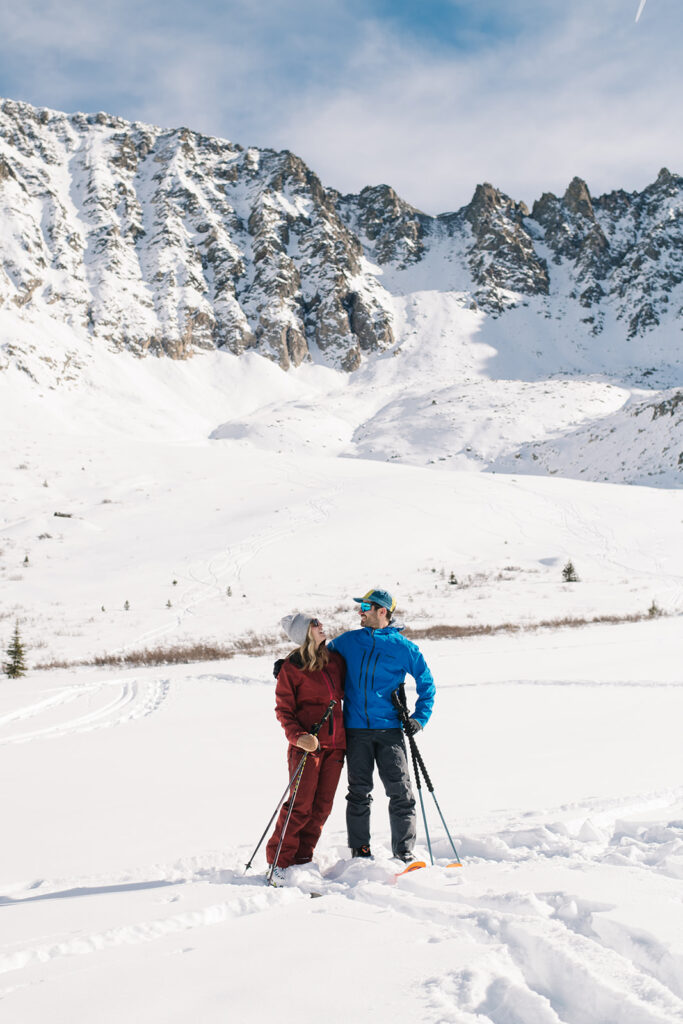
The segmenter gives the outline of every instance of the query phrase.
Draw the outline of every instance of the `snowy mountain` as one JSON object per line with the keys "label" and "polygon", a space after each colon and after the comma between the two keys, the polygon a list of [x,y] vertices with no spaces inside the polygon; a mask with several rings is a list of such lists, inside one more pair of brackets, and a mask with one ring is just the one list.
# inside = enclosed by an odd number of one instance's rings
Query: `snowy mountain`
{"label": "snowy mountain", "polygon": [[[0,998],[6,1019],[24,1024],[288,1022],[323,1013],[326,1022],[411,1020],[434,1024],[669,1024],[683,1021],[681,716],[680,617],[683,612],[683,381],[681,377],[681,180],[664,171],[644,193],[593,198],[577,178],[562,197],[544,195],[531,210],[483,184],[464,210],[434,218],[415,211],[385,185],[345,197],[325,188],[297,157],[96,115],[66,115],[5,101],[0,112],[0,655],[17,627],[26,646],[27,676],[0,679],[0,744],[4,759]],[[348,857],[343,779],[313,863],[291,869],[284,888],[265,887],[263,852],[243,871],[287,778],[284,735],[273,713],[272,659],[287,652],[278,620],[296,608],[322,616],[329,636],[357,625],[352,597],[377,584],[390,587],[437,680],[436,709],[419,742],[464,866],[449,869],[453,854],[429,794],[425,794],[435,865],[396,879],[384,793],[376,786],[370,863]],[[199,645],[227,655],[210,663],[160,664]],[[111,662],[143,650],[148,665]],[[416,852],[429,860],[422,816]],[[303,971],[307,982],[301,998],[288,997]],[[580,580],[564,578],[571,559]]]}
{"label": "snowy mountain", "polygon": [[[441,467],[557,473],[584,479],[680,485],[683,466],[681,417],[646,414],[673,399],[682,385],[680,340],[683,323],[683,179],[665,170],[641,193],[614,192],[596,199],[576,177],[561,198],[546,192],[530,209],[487,184],[477,186],[470,204],[456,212],[431,217],[409,206],[386,184],[344,196],[324,186],[298,157],[202,136],[187,129],[166,130],[105,115],[69,115],[6,100],[0,107],[0,371],[18,371],[38,388],[101,387],[111,353],[134,355],[137,371],[118,366],[130,399],[169,374],[139,357],[147,353],[184,361],[189,403],[202,401],[190,363],[219,352],[235,381],[249,372],[261,401],[240,402],[231,387],[206,434],[218,440],[242,438],[274,451],[307,445],[325,422],[325,444],[337,454]],[[250,360],[237,375],[230,358],[255,354],[290,372],[310,364],[328,368],[305,400],[282,398],[292,391]]]}
{"label": "snowy mountain", "polygon": [[437,251],[441,272],[433,284],[440,290],[463,289],[479,307],[495,314],[534,297],[537,315],[579,314],[584,343],[592,346],[611,319],[620,325],[624,343],[655,334],[678,341],[683,315],[683,179],[664,170],[643,193],[615,192],[592,200],[585,182],[575,177],[561,199],[547,192],[529,210],[488,184],[477,186],[471,204],[456,213],[430,217],[408,206],[387,186],[367,187],[359,195],[343,196],[328,188],[292,153],[248,148],[183,129],[165,130],[104,115],[69,115],[6,100],[0,108],[0,187],[2,224],[0,302],[30,312],[41,310],[100,341],[182,357],[197,348],[223,347],[236,354],[253,347],[285,368],[311,358],[352,371],[364,352],[383,351],[396,341],[390,288],[383,287],[382,267],[406,271]]}

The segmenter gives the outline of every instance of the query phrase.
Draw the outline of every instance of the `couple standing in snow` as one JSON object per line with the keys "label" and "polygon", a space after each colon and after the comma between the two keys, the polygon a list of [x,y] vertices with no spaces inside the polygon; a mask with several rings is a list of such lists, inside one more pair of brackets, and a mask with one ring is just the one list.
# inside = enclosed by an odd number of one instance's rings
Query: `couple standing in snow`
{"label": "couple standing in snow", "polygon": [[[354,600],[359,606],[360,628],[346,632],[327,643],[323,623],[317,618],[298,613],[284,617],[281,625],[296,648],[286,659],[276,662],[276,714],[288,740],[288,769],[293,778],[304,751],[307,755],[298,785],[282,808],[266,850],[269,865],[273,864],[281,838],[283,843],[270,879],[276,884],[283,881],[285,868],[309,862],[333,803],[346,751],[348,777],[347,816],[348,843],[354,857],[370,857],[370,811],[375,763],[388,797],[393,856],[410,863],[416,836],[416,814],[401,723],[391,698],[409,673],[415,679],[418,698],[409,726],[413,733],[425,726],[431,714],[435,691],[432,675],[418,647],[401,635],[401,627],[392,623],[396,602],[386,590],[375,589]],[[317,736],[311,732],[325,713],[331,700],[338,702]],[[283,839],[282,830],[290,814]]]}

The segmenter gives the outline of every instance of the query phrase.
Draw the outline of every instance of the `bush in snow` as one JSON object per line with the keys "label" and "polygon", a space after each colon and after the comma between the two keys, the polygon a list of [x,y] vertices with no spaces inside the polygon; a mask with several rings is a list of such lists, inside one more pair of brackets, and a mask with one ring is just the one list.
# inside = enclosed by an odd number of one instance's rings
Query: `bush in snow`
{"label": "bush in snow", "polygon": [[562,571],[562,576],[565,582],[578,582],[579,578],[571,560],[569,560],[564,567]]}
{"label": "bush in snow", "polygon": [[14,633],[6,652],[8,660],[3,666],[3,670],[8,677],[12,678],[16,678],[24,675],[26,668],[24,661],[24,647],[20,635],[18,623],[16,623]]}

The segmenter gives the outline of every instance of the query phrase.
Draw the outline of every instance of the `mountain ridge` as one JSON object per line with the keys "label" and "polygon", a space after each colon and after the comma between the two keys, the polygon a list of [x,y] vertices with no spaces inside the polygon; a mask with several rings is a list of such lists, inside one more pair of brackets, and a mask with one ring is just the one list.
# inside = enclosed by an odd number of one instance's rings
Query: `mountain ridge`
{"label": "mountain ridge", "polygon": [[617,191],[593,198],[582,178],[574,178],[561,198],[546,192],[529,208],[487,183],[478,185],[468,206],[432,217],[407,204],[389,185],[368,186],[355,196],[329,189],[294,153],[239,145],[182,128],[164,129],[104,114],[66,114],[4,99],[0,104],[0,207],[5,230],[1,247],[0,302],[30,313],[38,308],[96,339],[141,353],[151,351],[182,359],[197,349],[224,348],[236,354],[251,348],[287,369],[309,359],[348,371],[358,369],[364,355],[386,351],[398,341],[391,300],[382,283],[382,268],[408,271],[441,245],[445,261],[458,262],[471,304],[494,317],[531,298],[551,298],[558,282],[568,278],[562,300],[586,311],[582,319],[587,340],[600,334],[611,315],[623,330],[624,341],[645,336],[657,328],[676,331],[683,325],[683,179],[663,168],[655,182],[640,193]]}
{"label": "mountain ridge", "polygon": [[[454,212],[431,216],[406,203],[389,184],[370,186],[353,195],[326,188],[301,159],[288,151],[250,148],[183,129],[162,129],[102,114],[65,114],[6,101],[0,104],[0,383],[16,370],[38,391],[101,388],[112,373],[128,403],[157,401],[157,419],[176,401],[163,364],[180,364],[189,401],[195,403],[206,436],[220,443],[236,439],[270,451],[293,451],[319,437],[329,454],[455,469],[575,476],[584,479],[679,486],[683,469],[683,410],[676,397],[683,385],[680,332],[683,321],[683,179],[664,168],[643,192],[615,191],[595,198],[578,176],[559,197],[547,191],[529,208],[487,183],[476,186],[471,203]],[[200,397],[207,372],[221,384],[208,421]],[[204,369],[186,365],[191,355],[216,355]],[[253,399],[245,405],[237,393],[254,377]],[[651,410],[669,402],[672,413],[656,417]],[[164,358],[138,363],[148,353]]]}

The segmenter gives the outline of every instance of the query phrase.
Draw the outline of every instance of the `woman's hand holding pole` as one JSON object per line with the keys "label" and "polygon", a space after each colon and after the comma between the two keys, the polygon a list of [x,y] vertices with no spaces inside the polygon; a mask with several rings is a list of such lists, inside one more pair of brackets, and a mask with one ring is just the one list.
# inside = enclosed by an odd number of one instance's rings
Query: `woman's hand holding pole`
{"label": "woman's hand holding pole", "polygon": [[311,753],[317,750],[319,746],[319,742],[316,736],[312,734],[302,734],[297,741],[296,746],[302,749],[308,753]]}

